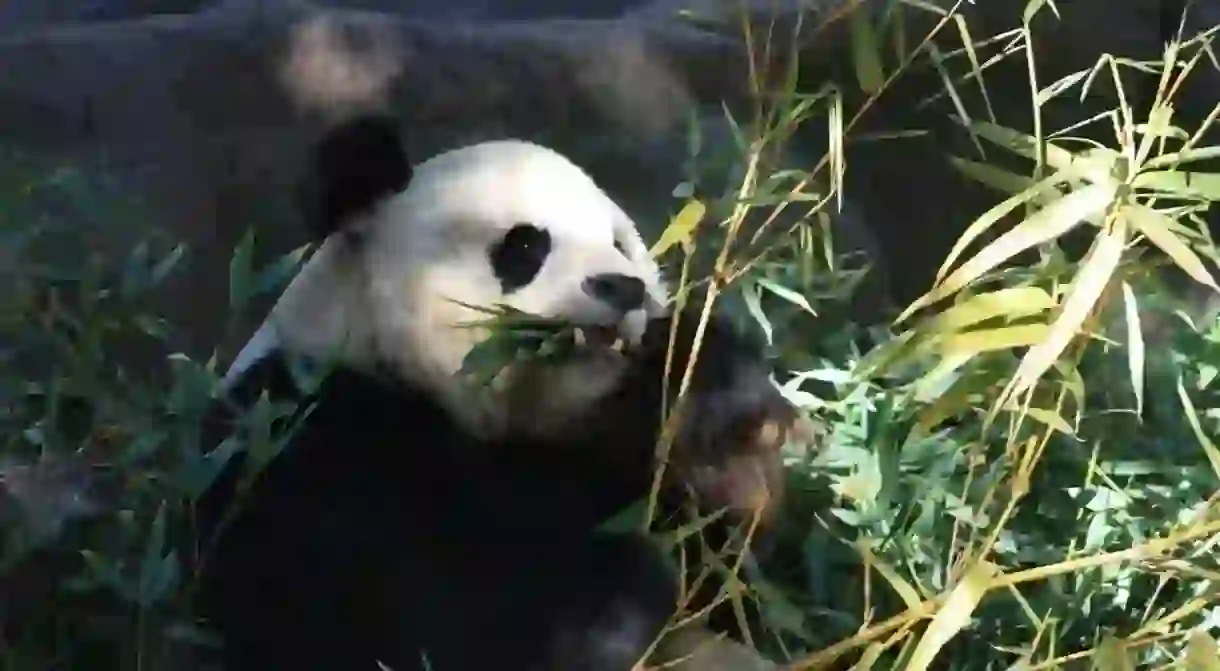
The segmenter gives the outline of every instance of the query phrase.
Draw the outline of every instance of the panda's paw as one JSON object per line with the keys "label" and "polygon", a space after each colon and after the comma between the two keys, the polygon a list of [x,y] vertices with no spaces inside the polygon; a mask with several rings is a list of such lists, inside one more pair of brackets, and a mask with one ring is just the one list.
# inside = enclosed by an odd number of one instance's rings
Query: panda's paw
{"label": "panda's paw", "polygon": [[[677,409],[677,429],[668,460],[681,480],[692,487],[704,508],[725,508],[737,514],[771,516],[782,499],[784,478],[781,448],[790,441],[811,441],[813,437],[808,424],[775,387],[761,344],[745,336],[722,316],[713,315],[701,330],[699,311],[691,310],[677,317],[652,320],[636,358],[638,369],[655,380],[663,379],[667,370],[669,407]],[[692,359],[694,363],[684,400],[674,403]]]}

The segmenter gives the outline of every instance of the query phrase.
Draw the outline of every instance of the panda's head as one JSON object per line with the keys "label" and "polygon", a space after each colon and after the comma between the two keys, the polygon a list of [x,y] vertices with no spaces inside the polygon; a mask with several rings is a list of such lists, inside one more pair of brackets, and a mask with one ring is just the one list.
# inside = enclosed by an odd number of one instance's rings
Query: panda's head
{"label": "panda's head", "polygon": [[[309,355],[337,357],[343,364],[358,367],[386,366],[476,422],[494,418],[496,403],[482,406],[476,416],[468,416],[473,403],[455,377],[468,353],[488,332],[469,325],[489,318],[486,309],[499,305],[581,326],[590,345],[581,356],[550,372],[542,403],[532,404],[542,419],[562,420],[566,406],[583,407],[614,385],[621,362],[610,345],[618,338],[629,344],[642,338],[648,318],[661,314],[667,302],[666,289],[633,221],[585,172],[557,152],[527,142],[510,140],[487,142],[449,151],[412,167],[391,119],[363,117],[331,129],[314,150],[305,210],[312,232],[325,240],[273,309],[270,318],[234,364],[234,374],[274,346]],[[546,428],[530,419],[522,421],[536,428]]]}

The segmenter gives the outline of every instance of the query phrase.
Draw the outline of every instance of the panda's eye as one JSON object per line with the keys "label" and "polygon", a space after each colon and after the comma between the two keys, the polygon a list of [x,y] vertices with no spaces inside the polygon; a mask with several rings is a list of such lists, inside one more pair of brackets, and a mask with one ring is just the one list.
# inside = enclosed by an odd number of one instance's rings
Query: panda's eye
{"label": "panda's eye", "polygon": [[513,227],[497,242],[489,249],[489,260],[494,274],[501,284],[504,293],[509,293],[529,284],[539,272],[551,250],[551,240],[549,232],[529,224],[518,224]]}
{"label": "panda's eye", "polygon": [[614,242],[614,247],[621,253],[625,256],[628,256],[624,245],[621,240],[617,239]]}

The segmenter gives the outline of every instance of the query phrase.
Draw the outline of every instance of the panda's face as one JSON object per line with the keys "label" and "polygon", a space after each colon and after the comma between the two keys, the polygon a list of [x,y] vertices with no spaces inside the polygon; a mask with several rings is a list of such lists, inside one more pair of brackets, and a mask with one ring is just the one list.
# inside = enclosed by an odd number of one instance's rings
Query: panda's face
{"label": "panda's face", "polygon": [[525,431],[542,430],[597,399],[617,381],[623,362],[611,346],[618,338],[632,344],[642,337],[648,319],[663,312],[668,299],[659,272],[632,221],[583,171],[558,153],[520,140],[488,142],[451,151],[406,170],[388,141],[367,130],[348,136],[317,170],[323,174],[320,224],[328,238],[279,301],[261,337],[309,354],[339,355],[347,364],[388,364],[410,381],[427,386],[455,409],[473,405],[455,376],[469,351],[489,334],[472,324],[489,319],[488,309],[500,304],[537,316],[560,319],[579,327],[588,347],[561,367],[517,368],[502,380],[507,397],[496,403],[496,414],[513,402],[512,380],[529,379],[530,410],[518,412]]}
{"label": "panda's face", "polygon": [[367,279],[373,332],[379,355],[402,363],[405,369],[453,376],[472,347],[488,334],[468,325],[489,318],[484,309],[500,304],[534,315],[562,319],[581,326],[591,345],[610,345],[616,338],[638,342],[649,316],[659,314],[667,299],[657,269],[631,220],[583,171],[555,152],[524,142],[498,141],[455,150],[419,165],[407,190],[379,205],[367,219],[358,241]]}

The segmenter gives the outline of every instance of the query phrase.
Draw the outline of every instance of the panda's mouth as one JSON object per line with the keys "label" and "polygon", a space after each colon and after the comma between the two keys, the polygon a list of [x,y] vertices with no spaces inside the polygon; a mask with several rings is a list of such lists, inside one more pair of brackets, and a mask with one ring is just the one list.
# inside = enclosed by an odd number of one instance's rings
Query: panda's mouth
{"label": "panda's mouth", "polygon": [[622,352],[626,346],[617,326],[611,325],[593,325],[575,328],[572,333],[575,344],[579,347],[589,347],[609,349],[618,352]]}

